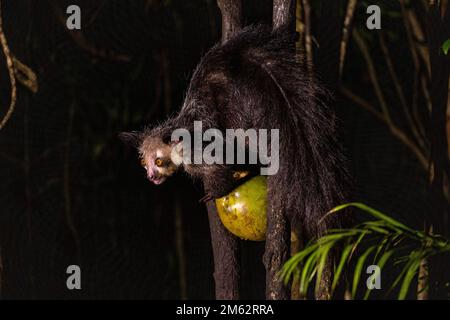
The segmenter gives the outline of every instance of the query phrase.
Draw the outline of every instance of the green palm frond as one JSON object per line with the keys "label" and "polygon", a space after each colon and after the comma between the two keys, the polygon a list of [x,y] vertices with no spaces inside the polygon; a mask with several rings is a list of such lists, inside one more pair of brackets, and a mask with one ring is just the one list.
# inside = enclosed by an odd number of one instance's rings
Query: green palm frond
{"label": "green palm frond", "polygon": [[[324,218],[332,214],[337,214],[341,211],[350,207],[358,208],[376,219],[361,223],[353,228],[349,229],[329,230],[327,234],[313,242],[309,243],[304,249],[287,261],[281,271],[282,277],[287,284],[297,273],[296,281],[300,282],[299,288],[301,294],[306,296],[311,283],[315,281],[316,291],[320,283],[327,259],[329,259],[332,252],[336,252],[340,248],[339,255],[336,260],[337,264],[334,269],[334,273],[331,285],[331,291],[333,295],[345,271],[353,271],[351,288],[353,298],[357,298],[358,290],[364,267],[368,261],[377,266],[382,270],[388,265],[394,266],[396,270],[400,268],[388,292],[398,288],[398,299],[405,299],[410,291],[411,284],[415,281],[422,260],[434,255],[450,251],[450,243],[447,239],[421,231],[415,230],[379,211],[361,203],[349,203],[337,207],[330,211]],[[368,300],[371,290],[366,289],[362,298]]]}

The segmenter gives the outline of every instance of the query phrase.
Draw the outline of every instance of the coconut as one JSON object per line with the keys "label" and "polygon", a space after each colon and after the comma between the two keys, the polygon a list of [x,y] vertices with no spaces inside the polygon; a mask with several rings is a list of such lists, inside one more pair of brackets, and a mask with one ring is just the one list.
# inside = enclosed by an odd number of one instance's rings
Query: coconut
{"label": "coconut", "polygon": [[216,200],[216,205],[220,219],[225,227],[233,234],[244,240],[261,241],[265,240],[266,231],[267,193],[267,176],[257,176],[242,184],[227,195]]}

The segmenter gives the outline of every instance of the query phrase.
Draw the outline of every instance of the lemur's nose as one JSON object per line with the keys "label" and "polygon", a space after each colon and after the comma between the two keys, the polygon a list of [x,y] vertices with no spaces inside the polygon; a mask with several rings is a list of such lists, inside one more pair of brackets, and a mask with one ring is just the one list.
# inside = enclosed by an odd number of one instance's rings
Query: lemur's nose
{"label": "lemur's nose", "polygon": [[157,178],[158,174],[157,176],[157,173],[152,170],[148,170],[147,173],[147,177],[149,180],[153,180]]}

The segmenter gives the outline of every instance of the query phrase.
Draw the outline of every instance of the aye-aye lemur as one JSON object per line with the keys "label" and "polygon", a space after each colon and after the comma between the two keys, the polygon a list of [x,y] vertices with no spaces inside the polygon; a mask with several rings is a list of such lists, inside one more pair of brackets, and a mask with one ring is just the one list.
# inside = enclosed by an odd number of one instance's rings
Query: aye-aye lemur
{"label": "aye-aye lemur", "polygon": [[279,129],[279,171],[274,175],[269,175],[267,181],[269,210],[281,210],[289,220],[302,228],[304,240],[320,235],[328,228],[340,228],[340,218],[334,215],[321,219],[330,209],[344,201],[348,182],[344,158],[335,134],[333,111],[324,103],[331,100],[328,93],[305,69],[305,62],[295,54],[294,37],[284,30],[273,31],[265,26],[247,27],[225,43],[214,46],[201,60],[192,77],[183,106],[178,114],[153,128],[148,128],[140,132],[122,133],[121,137],[137,147],[150,181],[159,185],[181,167],[191,176],[202,180],[209,195],[215,198],[223,196],[231,191],[235,185],[233,165],[203,164],[176,165],[169,156],[177,143],[171,141],[171,134],[175,129],[184,128],[192,132],[194,121],[202,121],[203,129],[216,128],[224,132],[228,129]]}

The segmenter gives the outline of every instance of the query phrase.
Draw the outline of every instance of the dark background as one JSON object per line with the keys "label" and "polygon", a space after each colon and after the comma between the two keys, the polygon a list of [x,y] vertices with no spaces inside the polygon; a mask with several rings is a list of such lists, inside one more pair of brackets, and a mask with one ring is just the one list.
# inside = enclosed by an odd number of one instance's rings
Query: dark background
{"label": "dark background", "polygon": [[[8,124],[0,133],[0,246],[1,252],[0,289],[2,298],[167,299],[184,297],[200,299],[214,298],[213,265],[206,209],[197,202],[203,195],[201,185],[194,185],[181,173],[158,188],[147,181],[135,151],[122,145],[116,136],[119,132],[157,123],[179,108],[192,71],[202,55],[220,38],[220,13],[214,0],[179,1],[121,0],[50,1],[15,0],[2,2],[4,29],[12,52],[37,73],[40,88],[35,95],[19,83],[17,106]],[[336,108],[341,137],[356,184],[354,199],[377,208],[414,227],[422,229],[424,217],[435,209],[428,190],[427,176],[411,153],[379,122],[368,112],[344,99],[339,99]],[[262,263],[255,258],[263,244],[245,243],[241,255],[244,262],[242,281],[243,298],[263,298],[264,274]],[[393,54],[402,82],[411,82],[411,63],[400,20],[394,15],[383,17],[383,28],[392,32]],[[354,44],[350,43],[343,81],[371,101],[375,99],[367,75],[366,66]],[[245,24],[271,21],[271,0],[244,0]],[[65,7],[77,3],[82,9],[82,41],[65,28]],[[9,81],[3,55],[0,57],[0,115],[9,104]],[[66,267],[72,264],[80,265],[82,272],[82,290],[69,291],[66,287]],[[380,63],[381,83],[388,94],[394,90]],[[365,8],[363,2],[357,13],[356,24],[365,24]],[[400,8],[389,1],[375,1],[395,13]],[[398,110],[398,101],[391,100],[392,110]],[[375,41],[370,41],[372,49],[380,51]],[[402,117],[397,120],[402,127]]]}

